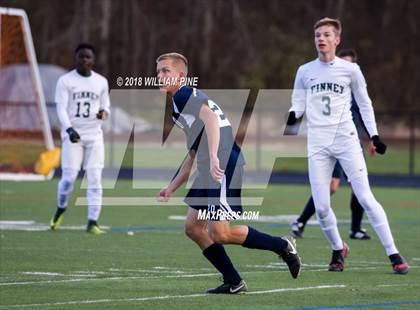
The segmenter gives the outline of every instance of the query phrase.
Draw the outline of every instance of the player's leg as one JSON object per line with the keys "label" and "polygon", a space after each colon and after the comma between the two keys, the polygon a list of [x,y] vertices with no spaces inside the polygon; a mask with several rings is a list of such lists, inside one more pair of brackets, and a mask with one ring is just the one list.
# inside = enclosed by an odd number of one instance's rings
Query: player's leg
{"label": "player's leg", "polygon": [[364,210],[357,199],[357,198],[353,192],[352,191],[350,205],[352,215],[351,222],[351,229],[349,233],[349,237],[352,239],[361,240],[368,240],[372,238],[369,235],[366,230],[361,227],[362,217],[363,219]]}
{"label": "player's leg", "polygon": [[57,208],[53,216],[50,221],[50,226],[51,230],[57,230],[61,224],[63,219],[64,212],[66,211],[70,197],[74,188],[74,183],[80,170],[83,157],[83,149],[80,143],[71,143],[67,137],[62,144],[61,161],[62,173],[57,189]]}
{"label": "player's leg", "polygon": [[332,258],[329,269],[331,271],[342,271],[344,268],[344,255],[343,257],[344,244],[338,230],[336,217],[330,205],[330,179],[336,160],[329,155],[327,151],[322,151],[311,155],[308,159],[309,175],[311,186],[311,190],[315,205],[317,218],[320,224],[322,230],[332,249]]}
{"label": "player's leg", "polygon": [[103,193],[101,180],[102,176],[102,168],[90,168],[86,170],[87,180],[87,197],[88,207],[87,216],[88,220],[87,227],[87,232],[94,234],[102,234],[106,232],[99,228],[98,222],[100,215],[102,207],[102,197]]}
{"label": "player's leg", "polygon": [[293,236],[299,238],[303,238],[304,234],[304,230],[308,220],[315,214],[315,207],[313,199],[313,197],[311,196],[305,206],[302,212],[298,218],[291,225],[291,232]]}
{"label": "player's leg", "polygon": [[[315,206],[312,195],[308,201],[304,209],[301,214],[296,221],[291,224],[292,235],[296,237],[303,238],[304,234],[304,229],[306,225],[308,220],[315,214]],[[337,162],[334,168],[333,172],[330,187],[330,191],[333,195],[337,190],[340,184],[340,180],[342,173],[342,169],[339,163]]]}
{"label": "player's leg", "polygon": [[395,245],[387,217],[384,210],[372,194],[368,180],[366,164],[363,155],[359,142],[353,142],[353,146],[348,144],[350,146],[347,151],[338,155],[341,164],[350,181],[353,191],[359,202],[366,212],[369,220],[380,240],[385,250],[391,261],[395,272],[398,273],[403,274],[408,272],[408,266],[400,255]]}
{"label": "player's leg", "polygon": [[224,244],[237,244],[248,248],[266,250],[272,251],[281,257],[288,265],[293,278],[297,277],[300,271],[300,259],[297,253],[294,238],[289,238],[274,236],[261,232],[249,226],[243,225],[230,225],[229,220],[237,219],[242,212],[241,199],[241,192],[243,168],[241,165],[237,167],[228,167],[225,171],[225,175],[217,189],[213,189],[209,191],[213,203],[211,206],[214,210],[217,216],[209,222],[209,229],[210,237],[216,242]]}
{"label": "player's leg", "polygon": [[223,276],[223,284],[213,289],[209,289],[207,293],[226,293],[228,294],[239,293],[247,290],[246,285],[232,263],[222,244],[214,242],[209,236],[208,227],[208,220],[199,218],[199,211],[208,211],[208,205],[204,205],[208,200],[208,177],[199,173],[192,185],[186,196],[185,201],[189,206],[185,226],[185,234],[198,245],[202,251],[202,253],[206,258]]}
{"label": "player's leg", "polygon": [[96,139],[84,142],[84,169],[86,170],[87,184],[87,195],[88,209],[87,216],[88,220],[87,227],[87,232],[98,235],[106,232],[99,228],[98,222],[102,207],[102,197],[103,193],[102,186],[102,172],[104,165],[104,146],[102,136],[101,136]]}

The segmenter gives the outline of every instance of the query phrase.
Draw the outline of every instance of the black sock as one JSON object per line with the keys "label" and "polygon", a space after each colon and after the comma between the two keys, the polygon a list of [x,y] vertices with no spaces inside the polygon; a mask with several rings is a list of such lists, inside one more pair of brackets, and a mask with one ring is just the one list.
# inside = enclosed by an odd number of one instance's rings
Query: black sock
{"label": "black sock", "polygon": [[297,221],[306,225],[307,221],[315,214],[315,207],[314,202],[312,196],[311,196],[306,205],[302,213],[298,219],[297,220]]}
{"label": "black sock", "polygon": [[394,254],[390,255],[389,254],[389,258],[392,264],[402,264],[404,262],[402,258],[399,253]]}
{"label": "black sock", "polygon": [[87,226],[89,227],[93,225],[98,225],[97,222],[98,221],[92,220],[88,220],[88,222]]}
{"label": "black sock", "polygon": [[54,215],[53,221],[56,222],[61,214],[63,214],[66,210],[66,208],[63,208],[57,207],[56,211]]}
{"label": "black sock", "polygon": [[274,252],[280,255],[284,249],[288,247],[288,242],[283,239],[279,237],[272,236],[258,231],[248,226],[249,231],[245,241],[242,246],[245,247],[255,249],[269,250]]}
{"label": "black sock", "polygon": [[351,230],[354,232],[360,231],[361,229],[361,224],[364,212],[364,211],[363,207],[362,207],[354,194],[355,193],[352,193],[350,206],[352,214]]}
{"label": "black sock", "polygon": [[223,276],[224,280],[224,283],[228,283],[233,285],[237,285],[242,280],[239,274],[233,265],[222,244],[214,243],[205,249],[204,249],[202,253]]}

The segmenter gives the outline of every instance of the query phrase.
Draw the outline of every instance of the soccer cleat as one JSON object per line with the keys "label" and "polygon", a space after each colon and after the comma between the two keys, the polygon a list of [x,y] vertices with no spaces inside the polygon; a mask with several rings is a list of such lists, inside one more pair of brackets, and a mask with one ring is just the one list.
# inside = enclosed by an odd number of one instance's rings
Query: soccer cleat
{"label": "soccer cleat", "polygon": [[344,269],[344,253],[347,257],[348,248],[346,244],[344,242],[343,245],[344,246],[342,250],[333,250],[332,254],[332,258],[330,263],[329,266],[328,271],[335,272],[342,272]]}
{"label": "soccer cleat", "polygon": [[359,229],[361,230],[357,231],[354,232],[350,230],[349,235],[349,236],[351,239],[362,240],[370,240],[371,238],[368,234],[366,230],[364,229]]}
{"label": "soccer cleat", "polygon": [[244,293],[248,290],[245,280],[240,280],[239,284],[235,285],[227,283],[223,283],[223,284],[215,288],[210,289],[205,293],[212,294],[235,294]]}
{"label": "soccer cleat", "polygon": [[300,272],[301,268],[301,261],[296,249],[296,242],[294,238],[292,237],[286,236],[284,237],[280,237],[284,240],[288,242],[288,245],[279,256],[287,265],[292,276],[295,280],[297,278]]}
{"label": "soccer cleat", "polygon": [[87,230],[87,232],[92,234],[97,235],[106,234],[106,232],[104,230],[100,229],[98,225],[96,224],[92,224],[94,225],[88,225]]}
{"label": "soccer cleat", "polygon": [[389,256],[392,265],[393,271],[396,274],[407,274],[409,270],[409,266],[405,261],[403,257],[398,253],[397,253]]}
{"label": "soccer cleat", "polygon": [[305,226],[303,223],[296,221],[291,224],[291,231],[293,236],[297,238],[303,238],[304,234],[304,230]]}
{"label": "soccer cleat", "polygon": [[54,216],[51,218],[50,223],[50,228],[53,232],[54,231],[58,230],[61,225],[63,218],[64,214],[61,214],[57,219],[57,221],[54,221]]}
{"label": "soccer cleat", "polygon": [[407,274],[409,270],[409,265],[405,262],[404,262],[400,264],[394,264],[392,265],[394,273],[397,274]]}

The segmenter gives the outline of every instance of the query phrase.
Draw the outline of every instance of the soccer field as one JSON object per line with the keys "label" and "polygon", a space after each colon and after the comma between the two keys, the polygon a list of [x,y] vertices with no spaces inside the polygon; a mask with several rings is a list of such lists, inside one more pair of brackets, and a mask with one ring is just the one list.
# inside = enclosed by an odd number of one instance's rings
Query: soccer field
{"label": "soccer field", "polygon": [[[246,249],[238,246],[226,246],[233,262],[248,284],[249,292],[243,295],[211,296],[204,294],[205,290],[220,284],[220,277],[204,258],[198,248],[183,234],[183,221],[168,218],[175,215],[185,215],[186,207],[138,206],[104,206],[100,224],[109,227],[107,235],[93,236],[82,231],[86,220],[86,207],[74,206],[75,196],[84,196],[84,190],[76,190],[64,219],[62,230],[55,232],[45,230],[55,207],[57,180],[42,183],[22,182],[2,182],[0,194],[1,245],[0,258],[0,309],[333,309],[354,308],[377,309],[420,309],[420,203],[418,189],[374,188],[374,193],[386,209],[397,245],[411,266],[409,274],[404,276],[392,274],[390,264],[378,239],[368,224],[364,225],[374,237],[372,241],[356,241],[348,239],[349,206],[349,187],[342,187],[332,199],[342,235],[351,248],[344,273],[331,273],[326,271],[330,256],[330,251],[318,225],[307,226],[304,239],[297,240],[304,268],[298,280],[292,279],[284,264],[270,252]],[[245,223],[272,234],[283,235],[290,233],[286,215],[298,214],[305,204],[309,194],[309,186],[284,186],[272,185],[265,191],[246,192],[248,196],[265,195],[264,206],[246,209],[260,211],[260,216],[266,216],[266,222],[249,222]],[[115,190],[105,190],[104,196],[142,197],[151,192],[131,189],[131,181],[119,181]],[[17,221],[8,225],[3,221]],[[270,220],[269,215],[279,215]]]}

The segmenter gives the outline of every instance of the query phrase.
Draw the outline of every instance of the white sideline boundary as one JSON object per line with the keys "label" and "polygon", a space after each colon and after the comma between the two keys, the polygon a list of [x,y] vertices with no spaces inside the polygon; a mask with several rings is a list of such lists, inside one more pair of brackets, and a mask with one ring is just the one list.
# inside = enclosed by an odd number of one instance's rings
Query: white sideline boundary
{"label": "white sideline boundary", "polygon": [[[158,275],[130,276],[99,277],[86,277],[86,275],[80,274],[78,278],[55,280],[24,281],[8,282],[0,282],[0,287],[9,286],[39,285],[53,284],[66,283],[78,282],[99,281],[112,281],[129,280],[146,279],[179,278],[209,277],[221,275],[218,273],[192,273],[188,274],[180,274]],[[348,267],[347,270],[374,270],[382,268],[387,265],[382,265],[380,266],[358,267]],[[325,265],[321,268],[313,269],[304,269],[303,272],[326,272],[327,268],[327,265]],[[241,272],[244,274],[252,274],[261,273],[272,272],[272,270],[258,270],[254,271],[247,271]],[[278,271],[283,271],[287,269],[287,267],[283,265],[279,265],[277,268]],[[420,266],[414,265],[410,265],[410,269],[416,269],[420,268]],[[70,276],[76,277],[76,274],[69,275],[63,275],[67,277]],[[306,267],[310,267],[312,265],[306,265]],[[254,265],[254,268],[257,268],[256,265]],[[391,268],[389,272],[391,273]]]}
{"label": "white sideline boundary", "polygon": [[[0,308],[12,308],[35,307],[41,307],[58,306],[71,305],[94,304],[102,303],[121,302],[131,302],[135,301],[139,302],[144,301],[158,300],[177,299],[187,298],[206,297],[210,297],[211,295],[202,293],[200,294],[178,295],[149,296],[151,297],[139,297],[119,299],[101,299],[72,301],[62,302],[47,303],[37,304],[23,304],[5,305],[1,305]],[[294,291],[298,291],[318,289],[346,288],[346,285],[320,285],[318,286],[303,287],[291,288],[282,288],[267,290],[253,291],[245,293],[245,295],[263,294],[280,293]]]}

